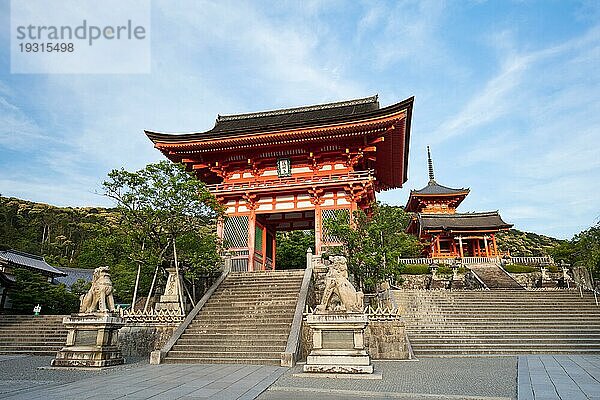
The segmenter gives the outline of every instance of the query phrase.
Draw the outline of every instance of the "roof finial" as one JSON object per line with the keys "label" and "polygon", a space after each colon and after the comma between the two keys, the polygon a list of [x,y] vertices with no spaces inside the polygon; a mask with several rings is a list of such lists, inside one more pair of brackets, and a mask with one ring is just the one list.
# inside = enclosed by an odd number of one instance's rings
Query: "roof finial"
{"label": "roof finial", "polygon": [[430,148],[428,145],[427,148],[428,162],[429,176],[430,182],[433,181],[434,181],[434,174],[433,165],[430,152]]}

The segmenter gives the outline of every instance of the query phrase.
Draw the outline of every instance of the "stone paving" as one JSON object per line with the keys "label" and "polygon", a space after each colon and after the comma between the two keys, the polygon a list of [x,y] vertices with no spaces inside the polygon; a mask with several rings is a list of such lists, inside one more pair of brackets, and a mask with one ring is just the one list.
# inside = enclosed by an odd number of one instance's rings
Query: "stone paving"
{"label": "stone paving", "polygon": [[600,356],[570,355],[531,355],[519,357],[518,366],[518,400],[579,400],[600,399]]}
{"label": "stone paving", "polygon": [[149,399],[196,399],[249,400],[254,399],[284,373],[287,368],[268,366],[219,364],[206,365],[172,364],[154,366],[142,361],[99,371],[63,370],[40,370],[35,367],[50,365],[51,357],[8,357],[0,355],[0,398],[13,400],[56,399],[72,400]]}
{"label": "stone paving", "polygon": [[0,356],[0,399],[134,399],[257,399],[314,400],[324,398],[331,400],[349,399],[504,400],[521,400],[600,400],[600,356],[542,356],[451,358],[423,358],[418,361],[374,361],[376,371],[381,372],[384,379],[367,379],[329,378],[300,376],[301,366],[290,369],[271,366],[216,364],[171,364],[155,366],[148,365],[147,359],[132,359],[128,364],[98,371],[39,369],[48,366],[52,357],[28,356]]}
{"label": "stone paving", "polygon": [[517,364],[517,357],[498,357],[456,358],[422,358],[418,361],[373,361],[375,369],[383,374],[383,380],[351,379],[309,378],[300,376],[301,366],[297,366],[287,372],[259,397],[260,400],[287,399],[367,399],[381,399],[394,398],[398,399],[465,400],[511,400],[516,398]]}

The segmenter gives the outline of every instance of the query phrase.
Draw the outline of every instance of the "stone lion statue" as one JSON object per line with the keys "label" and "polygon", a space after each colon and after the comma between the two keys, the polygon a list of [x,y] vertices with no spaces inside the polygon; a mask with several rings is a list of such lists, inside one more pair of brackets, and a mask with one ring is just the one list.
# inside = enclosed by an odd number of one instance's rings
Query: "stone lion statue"
{"label": "stone lion statue", "polygon": [[[333,311],[336,312],[363,312],[363,300],[364,294],[360,291],[356,291],[348,279],[347,259],[342,256],[330,256],[331,263],[328,271],[325,277],[325,287],[323,296],[321,302],[316,309],[317,312]],[[334,306],[330,304],[334,293],[339,299],[341,304]]]}
{"label": "stone lion statue", "polygon": [[109,273],[109,267],[98,267],[94,270],[92,282],[91,286],[88,292],[80,297],[80,313],[92,313],[97,311],[104,312],[110,312],[115,311],[115,307],[113,295],[113,288]]}

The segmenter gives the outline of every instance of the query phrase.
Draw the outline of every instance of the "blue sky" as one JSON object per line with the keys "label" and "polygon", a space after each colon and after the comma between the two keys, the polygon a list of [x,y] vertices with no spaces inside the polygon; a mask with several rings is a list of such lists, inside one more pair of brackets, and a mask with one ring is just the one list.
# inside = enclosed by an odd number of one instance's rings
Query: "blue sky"
{"label": "blue sky", "polygon": [[378,93],[382,107],[415,95],[408,182],[403,189],[383,193],[378,198],[390,204],[405,204],[410,189],[426,185],[426,144],[432,147],[437,182],[448,186],[472,188],[460,211],[500,210],[505,220],[522,229],[567,239],[600,219],[600,2],[536,1],[305,1],[299,2],[152,1],[151,46],[151,74],[127,75],[10,74],[9,1],[0,3],[0,158],[0,194],[58,205],[81,206],[112,204],[100,194],[100,183],[112,168],[136,169],[162,158],[143,134],[143,129],[178,132],[207,130],[213,126],[216,115],[280,108],[369,96]]}

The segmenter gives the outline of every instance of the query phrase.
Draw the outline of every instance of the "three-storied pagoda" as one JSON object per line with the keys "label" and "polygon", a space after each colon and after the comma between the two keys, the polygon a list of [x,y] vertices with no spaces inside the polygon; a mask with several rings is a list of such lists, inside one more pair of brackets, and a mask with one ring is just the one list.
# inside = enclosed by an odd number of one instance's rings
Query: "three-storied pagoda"
{"label": "three-storied pagoda", "polygon": [[218,116],[214,127],[206,132],[183,134],[169,134],[146,131],[147,136],[164,155],[174,162],[181,162],[200,179],[226,208],[226,217],[216,229],[233,255],[233,269],[240,271],[275,269],[275,232],[282,230],[315,230],[315,253],[320,254],[325,247],[335,244],[335,238],[324,232],[322,222],[345,210],[350,217],[356,209],[367,210],[375,199],[375,193],[381,190],[400,188],[407,179],[407,168],[413,97],[386,107],[380,108],[377,96],[367,98],[310,106],[236,115]]}
{"label": "three-storied pagoda", "polygon": [[470,192],[468,188],[451,188],[438,184],[435,180],[432,161],[429,147],[427,147],[428,157],[429,181],[426,187],[419,190],[412,190],[404,210],[416,213],[406,231],[417,236],[422,241],[428,244],[424,249],[426,257],[435,258],[478,257],[498,257],[500,253],[496,244],[495,233],[510,229],[513,225],[505,223],[497,211],[465,213],[457,213],[456,209]]}

